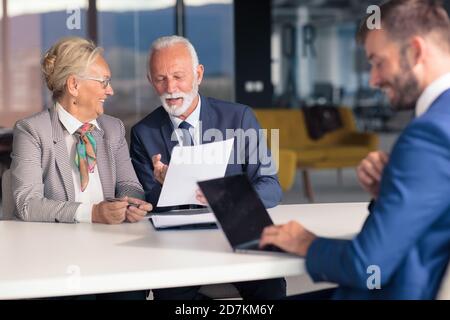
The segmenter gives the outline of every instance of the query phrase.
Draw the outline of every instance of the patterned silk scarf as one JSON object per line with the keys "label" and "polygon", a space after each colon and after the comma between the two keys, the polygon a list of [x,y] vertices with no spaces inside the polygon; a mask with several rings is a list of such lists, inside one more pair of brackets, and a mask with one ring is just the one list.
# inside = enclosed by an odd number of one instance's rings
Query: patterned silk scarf
{"label": "patterned silk scarf", "polygon": [[80,173],[81,191],[83,192],[86,188],[88,184],[89,180],[89,173],[93,173],[96,163],[96,142],[94,138],[91,133],[94,128],[94,125],[89,123],[85,123],[74,133],[77,137],[78,141],[76,147],[75,163],[78,168]]}

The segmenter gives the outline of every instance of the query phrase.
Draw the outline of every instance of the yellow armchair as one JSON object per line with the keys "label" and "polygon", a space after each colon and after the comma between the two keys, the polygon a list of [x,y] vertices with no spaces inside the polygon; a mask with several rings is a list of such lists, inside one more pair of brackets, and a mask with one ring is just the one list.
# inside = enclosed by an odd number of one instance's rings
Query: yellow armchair
{"label": "yellow armchair", "polygon": [[[313,201],[313,194],[308,172],[311,169],[325,169],[334,168],[338,169],[356,166],[369,152],[378,148],[379,141],[377,135],[372,133],[362,133],[357,131],[356,125],[352,110],[348,108],[338,107],[343,126],[332,132],[326,134],[318,140],[314,140],[309,137],[305,121],[304,115],[301,109],[255,109],[256,116],[260,123],[262,128],[267,129],[279,129],[279,135],[280,139],[279,144],[280,149],[292,151],[296,156],[296,167],[303,169],[303,175],[305,192],[310,201]],[[280,171],[283,170],[283,160],[280,155]]]}
{"label": "yellow armchair", "polygon": [[297,164],[297,160],[296,153],[293,151],[285,149],[280,149],[277,158],[276,156],[276,151],[273,152],[273,157],[274,155],[276,160],[278,157],[278,176],[281,187],[284,192],[289,191],[292,187],[294,183],[296,174]]}

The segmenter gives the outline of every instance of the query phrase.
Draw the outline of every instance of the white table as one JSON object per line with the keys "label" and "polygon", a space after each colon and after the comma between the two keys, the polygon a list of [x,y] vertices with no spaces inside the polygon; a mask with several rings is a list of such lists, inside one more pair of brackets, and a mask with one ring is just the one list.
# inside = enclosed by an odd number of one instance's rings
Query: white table
{"label": "white table", "polygon": [[[149,221],[145,220],[138,223],[117,225],[36,223],[13,221],[0,221],[0,299],[34,298],[39,297],[87,294],[220,283],[300,275],[305,273],[304,260],[296,257],[252,254],[238,254],[232,252],[222,233],[218,230],[172,231],[155,231]],[[279,206],[269,211],[275,223],[282,223],[292,220],[297,220],[320,236],[350,237],[359,231],[367,214],[367,203],[342,203],[340,204],[315,204]]]}

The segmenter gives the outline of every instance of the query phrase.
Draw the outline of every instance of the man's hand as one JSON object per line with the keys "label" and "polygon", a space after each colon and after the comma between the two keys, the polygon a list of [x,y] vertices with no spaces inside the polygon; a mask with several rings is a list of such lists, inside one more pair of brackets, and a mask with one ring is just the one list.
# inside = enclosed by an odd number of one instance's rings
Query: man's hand
{"label": "man's hand", "polygon": [[298,223],[294,221],[290,221],[289,223],[282,225],[275,225],[264,228],[259,244],[260,248],[270,244],[274,245],[288,252],[296,254],[303,257],[306,255],[310,245],[317,237]]}
{"label": "man's hand", "polygon": [[127,207],[128,205],[128,201],[119,201],[111,202],[107,201],[103,201],[99,203],[94,205],[92,209],[92,222],[96,223],[113,224],[120,224],[125,220]]}
{"label": "man's hand", "polygon": [[131,222],[137,222],[145,218],[146,214],[152,210],[152,205],[140,199],[135,198],[131,197],[126,197],[123,199],[127,199],[128,204],[129,204],[126,210],[126,221]]}
{"label": "man's hand", "polygon": [[208,204],[208,203],[204,195],[200,189],[197,189],[196,192],[196,199],[203,205],[207,206]]}
{"label": "man's hand", "polygon": [[157,155],[152,156],[152,161],[154,170],[153,173],[155,178],[159,183],[163,184],[167,171],[168,166],[165,164],[161,162],[161,154],[157,154]]}
{"label": "man's hand", "polygon": [[381,178],[383,170],[387,163],[388,163],[389,157],[385,152],[381,151],[373,151],[368,154],[361,162],[357,168],[357,176],[360,184],[372,197],[376,199],[378,195],[379,191]]}

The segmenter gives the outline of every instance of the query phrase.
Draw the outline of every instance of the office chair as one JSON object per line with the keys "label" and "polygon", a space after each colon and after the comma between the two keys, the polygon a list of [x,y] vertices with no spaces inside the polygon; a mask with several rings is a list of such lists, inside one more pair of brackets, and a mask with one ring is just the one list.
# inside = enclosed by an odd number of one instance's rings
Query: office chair
{"label": "office chair", "polygon": [[15,205],[12,191],[11,186],[11,173],[10,168],[3,173],[1,182],[2,186],[2,209],[0,213],[0,220],[15,220],[14,209],[15,211]]}

